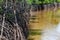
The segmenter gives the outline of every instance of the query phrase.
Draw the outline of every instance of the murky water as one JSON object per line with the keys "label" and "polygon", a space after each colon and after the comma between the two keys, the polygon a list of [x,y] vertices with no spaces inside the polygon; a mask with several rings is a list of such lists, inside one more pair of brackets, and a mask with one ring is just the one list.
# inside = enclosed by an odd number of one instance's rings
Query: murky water
{"label": "murky water", "polygon": [[[33,40],[45,40],[45,38],[47,34],[47,37],[48,39],[46,39],[46,40],[50,40],[51,39],[51,40],[57,40],[53,38],[54,36],[49,36],[49,35],[55,35],[54,33],[56,33],[56,32],[53,31],[53,29],[55,29],[56,27],[58,27],[57,25],[60,23],[60,8],[57,7],[54,8],[54,7],[49,8],[50,6],[48,5],[49,6],[48,9],[45,4],[45,9],[41,11],[35,11],[34,13],[33,11],[30,12],[32,16],[30,17],[32,19],[30,20],[30,24],[29,25],[30,25],[30,29],[34,29],[34,30],[39,29],[42,30],[42,35],[31,35],[29,37],[32,38]],[[43,39],[40,38],[43,36],[43,33],[45,32],[45,33],[48,33],[44,35]],[[48,36],[52,38],[48,38]],[[44,30],[47,30],[47,31],[44,31]],[[60,27],[60,26],[59,27]],[[56,30],[55,30],[56,31]],[[41,31],[40,31],[41,32]],[[50,34],[49,33],[50,33]],[[57,33],[58,34],[58,33]]]}

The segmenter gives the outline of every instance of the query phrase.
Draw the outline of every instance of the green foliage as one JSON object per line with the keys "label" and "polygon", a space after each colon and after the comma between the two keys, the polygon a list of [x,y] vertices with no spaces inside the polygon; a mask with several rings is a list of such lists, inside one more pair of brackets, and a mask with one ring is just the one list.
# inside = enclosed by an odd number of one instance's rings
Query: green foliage
{"label": "green foliage", "polygon": [[42,2],[43,1],[36,0],[36,4],[41,4]]}
{"label": "green foliage", "polygon": [[60,2],[60,0],[55,0],[58,2]]}
{"label": "green foliage", "polygon": [[6,16],[6,18],[11,19],[13,19],[15,15],[10,13],[7,13]]}
{"label": "green foliage", "polygon": [[0,11],[1,13],[2,9],[0,6]]}
{"label": "green foliage", "polygon": [[33,0],[26,0],[28,4],[32,4]]}
{"label": "green foliage", "polygon": [[[60,2],[60,0],[34,0],[35,2],[35,4],[41,4],[44,3],[42,4],[48,3],[46,4],[51,3],[58,2],[56,3]],[[28,4],[32,4],[33,2],[33,0],[26,0]]]}
{"label": "green foliage", "polygon": [[0,5],[0,14],[2,14],[3,10]]}
{"label": "green foliage", "polygon": [[0,0],[0,5],[3,1],[4,0]]}
{"label": "green foliage", "polygon": [[48,0],[44,0],[44,3],[50,3],[50,1]]}

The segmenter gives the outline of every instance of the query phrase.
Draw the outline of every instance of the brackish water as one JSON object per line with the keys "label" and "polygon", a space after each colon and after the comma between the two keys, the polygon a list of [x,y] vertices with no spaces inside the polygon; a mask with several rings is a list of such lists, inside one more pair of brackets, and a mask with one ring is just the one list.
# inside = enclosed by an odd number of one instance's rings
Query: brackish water
{"label": "brackish water", "polygon": [[[60,22],[60,8],[59,8],[58,7],[56,8],[57,7],[53,8],[52,6],[51,8],[48,8],[49,9],[45,8],[44,10],[40,10],[40,11],[32,11],[30,13],[31,14],[31,17],[30,17],[30,24],[29,24],[30,27],[29,27],[32,30],[32,33],[30,32],[30,36],[29,37],[31,40],[41,40],[41,37],[42,37],[42,32],[43,32],[43,30],[49,29],[48,30],[54,29],[55,27],[58,27],[56,26]],[[35,31],[35,32],[34,32]],[[33,34],[33,35],[32,34]],[[35,34],[35,35],[34,35]]]}

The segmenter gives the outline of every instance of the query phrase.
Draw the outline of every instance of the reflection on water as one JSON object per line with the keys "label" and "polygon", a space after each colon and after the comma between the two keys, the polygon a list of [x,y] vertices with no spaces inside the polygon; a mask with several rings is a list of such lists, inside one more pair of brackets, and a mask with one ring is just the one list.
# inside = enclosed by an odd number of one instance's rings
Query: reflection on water
{"label": "reflection on water", "polygon": [[[31,17],[30,17],[30,24],[29,25],[30,25],[30,29],[33,29],[33,30],[39,29],[42,30],[42,35],[30,35],[29,38],[32,38],[33,40],[57,40],[58,38],[56,37],[55,36],[59,35],[59,33],[58,34],[56,30],[58,30],[56,28],[60,27],[60,26],[58,26],[58,23],[60,25],[59,22],[60,22],[60,8],[57,7],[51,7],[51,8],[48,7],[48,9],[45,4],[45,9],[41,11],[41,10],[40,11],[32,11],[30,12],[31,13]],[[47,31],[44,31],[44,30],[47,30]],[[41,39],[41,36],[43,39]],[[52,36],[52,35],[54,35]],[[60,30],[59,31],[60,31]],[[38,31],[37,31],[38,32]],[[40,32],[41,32],[41,31]],[[56,31],[56,32],[55,31]],[[45,32],[45,33],[44,33]],[[55,39],[56,38],[56,39]]]}
{"label": "reflection on water", "polygon": [[53,30],[46,29],[42,35],[42,40],[60,40],[60,23],[58,23],[55,28],[51,29]]}

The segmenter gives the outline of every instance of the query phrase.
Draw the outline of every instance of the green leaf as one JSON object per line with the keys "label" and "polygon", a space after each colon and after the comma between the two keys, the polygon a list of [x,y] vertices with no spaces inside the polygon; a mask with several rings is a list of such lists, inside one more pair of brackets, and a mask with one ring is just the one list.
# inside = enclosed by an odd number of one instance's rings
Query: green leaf
{"label": "green leaf", "polygon": [[33,0],[26,0],[28,4],[32,4]]}
{"label": "green leaf", "polygon": [[55,0],[58,2],[60,2],[60,0]]}
{"label": "green leaf", "polygon": [[3,1],[4,0],[0,0],[0,5]]}

